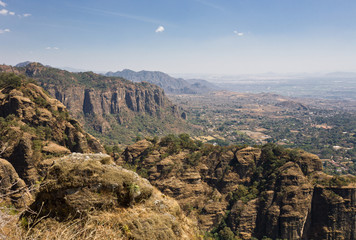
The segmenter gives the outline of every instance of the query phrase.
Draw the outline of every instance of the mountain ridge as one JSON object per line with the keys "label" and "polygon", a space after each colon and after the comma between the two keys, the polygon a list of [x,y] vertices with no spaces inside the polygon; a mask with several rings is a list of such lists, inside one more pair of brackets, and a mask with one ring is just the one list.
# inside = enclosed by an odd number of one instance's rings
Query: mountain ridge
{"label": "mountain ridge", "polygon": [[157,85],[164,89],[167,93],[174,94],[199,94],[208,92],[216,90],[218,87],[211,83],[205,80],[195,80],[197,79],[186,80],[182,78],[175,78],[165,73],[158,71],[146,71],[144,70],[136,72],[132,70],[128,69],[123,69],[125,70],[114,72],[109,72],[104,75],[109,76],[118,76],[130,80],[134,82],[139,82],[146,81]]}

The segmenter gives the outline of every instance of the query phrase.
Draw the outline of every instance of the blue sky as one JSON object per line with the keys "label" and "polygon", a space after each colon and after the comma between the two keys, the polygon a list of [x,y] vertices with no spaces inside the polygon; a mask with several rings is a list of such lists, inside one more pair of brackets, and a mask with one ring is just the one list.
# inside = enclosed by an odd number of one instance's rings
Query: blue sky
{"label": "blue sky", "polygon": [[98,71],[114,71],[126,68],[137,70],[157,70],[169,73],[223,74],[240,74],[274,72],[278,73],[356,71],[356,0],[350,0],[127,0],[66,0],[62,1],[46,0],[0,0],[0,63],[13,64],[28,60],[59,67],[68,67]]}

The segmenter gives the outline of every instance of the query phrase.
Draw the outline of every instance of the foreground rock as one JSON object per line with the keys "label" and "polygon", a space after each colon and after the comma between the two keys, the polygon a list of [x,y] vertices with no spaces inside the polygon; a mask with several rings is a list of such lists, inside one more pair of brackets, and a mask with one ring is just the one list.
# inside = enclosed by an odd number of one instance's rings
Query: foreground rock
{"label": "foreground rock", "polygon": [[[106,237],[115,235],[114,239],[128,238],[133,239],[195,239],[196,230],[191,222],[186,218],[175,200],[163,195],[150,184],[147,180],[140,177],[135,173],[114,164],[108,155],[102,154],[74,154],[54,160],[42,185],[34,203],[29,208],[38,214],[27,213],[23,216],[30,225],[43,216],[48,217],[37,226],[37,230],[45,227],[49,227],[77,219],[82,219],[100,222],[105,226]],[[89,226],[82,228],[82,232],[94,230]]]}

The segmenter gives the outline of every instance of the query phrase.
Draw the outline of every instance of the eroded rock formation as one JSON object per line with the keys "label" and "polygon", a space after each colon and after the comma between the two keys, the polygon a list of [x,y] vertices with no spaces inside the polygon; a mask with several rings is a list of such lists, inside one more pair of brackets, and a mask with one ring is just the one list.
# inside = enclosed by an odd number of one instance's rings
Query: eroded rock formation
{"label": "eroded rock formation", "polygon": [[[242,147],[230,147],[224,148],[205,145],[201,147],[187,147],[182,139],[170,141],[182,142],[175,145],[155,144],[145,140],[139,142],[127,148],[119,161],[133,165],[137,168],[138,172],[147,177],[153,185],[166,194],[176,199],[189,216],[195,218],[201,228],[205,230],[219,229],[219,226],[227,226],[238,236],[244,239],[269,237],[273,239],[355,239],[356,234],[355,219],[356,214],[355,179],[351,176],[345,178],[345,182],[337,186],[332,183],[337,178],[321,173],[322,165],[320,159],[315,155],[298,150],[290,150],[272,145],[267,145],[262,148]],[[179,150],[172,152],[172,146]]]}

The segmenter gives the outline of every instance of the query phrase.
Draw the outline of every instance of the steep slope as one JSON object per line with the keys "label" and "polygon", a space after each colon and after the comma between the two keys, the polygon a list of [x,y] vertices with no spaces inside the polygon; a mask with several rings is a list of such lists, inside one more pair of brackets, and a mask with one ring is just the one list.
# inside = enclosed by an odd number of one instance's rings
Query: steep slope
{"label": "steep slope", "polygon": [[117,77],[107,77],[90,72],[78,73],[71,73],[66,71],[44,66],[38,63],[31,63],[19,68],[4,65],[0,66],[0,71],[14,72],[23,74],[34,79],[46,90],[54,97],[60,101],[67,107],[71,114],[83,124],[87,130],[95,136],[100,137],[109,143],[129,143],[138,135],[160,135],[185,130],[192,131],[192,128],[188,126],[182,119],[187,117],[186,113],[177,106],[173,105],[166,97],[162,89],[152,84],[146,82],[140,83],[136,83]]}
{"label": "steep slope", "polygon": [[134,82],[141,82],[145,81],[156,85],[164,89],[167,93],[176,94],[197,94],[212,91],[217,89],[214,86],[214,85],[204,80],[194,80],[188,81],[181,78],[176,78],[172,77],[165,73],[157,71],[141,71],[137,72],[127,69],[122,70],[124,71],[110,72],[106,73],[106,76],[115,76],[124,78],[130,80]]}
{"label": "steep slope", "polygon": [[260,239],[266,236],[273,239],[355,239],[356,235],[355,221],[356,211],[356,192],[355,177],[333,177],[322,173],[322,164],[318,156],[299,150],[285,149],[276,145],[268,144],[260,148],[231,146],[227,147],[221,147],[210,145],[203,145],[190,139],[187,135],[175,136],[171,135],[164,138],[159,142],[143,140],[127,148],[118,161],[133,167],[140,174],[147,177],[152,184],[169,196],[174,197],[189,216],[196,219],[202,229],[211,231],[211,235],[219,239],[226,235],[239,237],[245,239],[256,237]]}

